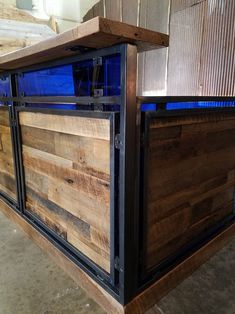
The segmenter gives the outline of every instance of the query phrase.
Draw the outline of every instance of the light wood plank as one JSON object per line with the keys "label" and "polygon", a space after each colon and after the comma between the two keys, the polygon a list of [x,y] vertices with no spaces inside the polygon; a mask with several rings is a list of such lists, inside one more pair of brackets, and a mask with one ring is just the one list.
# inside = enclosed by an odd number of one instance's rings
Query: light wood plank
{"label": "light wood plank", "polygon": [[102,17],[97,17],[84,23],[73,29],[35,45],[25,48],[21,50],[4,55],[0,57],[0,69],[4,70],[15,69],[20,67],[27,66],[47,61],[77,54],[77,52],[70,49],[75,46],[83,46],[93,48],[102,48],[125,42],[128,43],[136,44],[139,51],[149,50],[168,46],[169,38],[167,35],[137,27],[123,23],[106,19]]}
{"label": "light wood plank", "polygon": [[106,119],[87,118],[76,116],[57,115],[53,114],[49,114],[34,112],[21,112],[19,117],[21,125],[33,127],[51,131],[88,137],[106,140],[110,140],[110,120]]}
{"label": "light wood plank", "polygon": [[60,206],[75,216],[89,224],[94,226],[100,230],[104,230],[109,233],[110,229],[109,220],[109,208],[102,200],[98,201],[90,197],[85,193],[81,191],[77,191],[76,189],[70,188],[66,185],[56,181],[50,179],[49,188],[48,199]]}

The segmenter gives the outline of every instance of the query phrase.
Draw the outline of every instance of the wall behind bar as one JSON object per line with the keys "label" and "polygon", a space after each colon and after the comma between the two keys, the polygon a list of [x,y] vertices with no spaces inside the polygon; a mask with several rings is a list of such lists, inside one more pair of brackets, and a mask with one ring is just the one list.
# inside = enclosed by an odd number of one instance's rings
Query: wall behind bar
{"label": "wall behind bar", "polygon": [[[101,0],[87,12],[82,21],[86,21],[96,16],[104,16],[111,19],[125,22],[134,25],[136,25],[164,33],[168,33],[170,0]],[[167,48],[139,54],[138,62],[138,95],[166,95],[167,61]]]}
{"label": "wall behind bar", "polygon": [[189,95],[230,96],[235,95],[235,59],[234,55],[235,43],[235,0],[172,0],[171,5],[170,32],[170,44],[169,53],[167,95]]}

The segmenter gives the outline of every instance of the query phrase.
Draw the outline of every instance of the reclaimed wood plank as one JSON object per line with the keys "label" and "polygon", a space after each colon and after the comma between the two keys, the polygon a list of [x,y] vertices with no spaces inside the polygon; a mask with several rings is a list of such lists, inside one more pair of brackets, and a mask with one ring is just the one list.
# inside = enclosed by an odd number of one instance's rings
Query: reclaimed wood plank
{"label": "reclaimed wood plank", "polygon": [[147,269],[159,263],[168,256],[179,250],[190,241],[215,224],[233,212],[233,208],[235,184],[235,118],[218,113],[192,117],[174,117],[163,119],[153,119],[149,125],[148,166],[149,171],[148,178],[147,203]]}
{"label": "reclaimed wood plank", "polygon": [[60,184],[64,184],[69,187],[73,188],[79,191],[82,191],[88,195],[98,200],[102,198],[104,200],[105,204],[109,204],[109,183],[100,179],[80,171],[71,169],[71,163],[67,160],[61,158],[41,151],[30,148],[23,146],[23,154],[24,162],[25,166],[31,169],[37,169],[37,171],[51,178],[56,180]]}
{"label": "reclaimed wood plank", "polygon": [[110,265],[109,256],[105,257],[100,253],[102,252],[97,252],[93,249],[91,248],[91,244],[88,245],[82,241],[77,236],[70,232],[68,232],[68,241],[77,248],[79,248],[83,254],[84,253],[87,256],[94,262],[98,265],[100,266],[109,273],[110,273]]}
{"label": "reclaimed wood plank", "polygon": [[44,41],[21,50],[4,55],[0,57],[0,70],[8,70],[40,63],[60,58],[77,54],[77,51],[73,51],[71,48],[78,45],[90,48],[102,48],[111,46],[115,44],[124,43],[129,43],[136,44],[139,51],[149,50],[168,46],[169,38],[167,35],[137,27],[116,21],[109,20],[102,17],[97,17],[84,23],[73,29]]}
{"label": "reclaimed wood plank", "polygon": [[15,172],[13,155],[12,144],[11,131],[10,127],[9,112],[7,107],[1,107],[0,110],[0,190],[8,195],[13,199],[16,200],[17,197],[16,186]]}
{"label": "reclaimed wood plank", "polygon": [[[26,184],[26,210],[42,221],[52,230],[103,269],[110,273],[110,140],[110,121],[106,119],[90,119],[77,116],[59,116],[48,114],[42,114],[38,117],[33,115],[29,112],[21,112],[20,116],[23,160]],[[75,133],[72,128],[72,124],[75,128]]]}
{"label": "reclaimed wood plank", "polygon": [[110,139],[110,133],[109,131],[110,123],[108,119],[84,118],[84,117],[49,114],[34,112],[20,112],[19,119],[21,125],[26,126],[62,133],[94,138],[108,140]]}
{"label": "reclaimed wood plank", "polygon": [[[152,245],[149,246],[147,252],[147,257],[146,264],[150,267],[155,265],[163,260],[170,255],[175,254],[183,249],[186,244],[193,240],[201,234],[206,231],[218,222],[222,220],[227,216],[231,214],[232,210],[232,203],[228,204],[230,205],[224,204],[226,206],[219,210],[213,212],[212,214],[208,215],[196,223],[191,225],[190,228],[186,229],[184,233],[179,234],[175,237],[170,239],[171,240],[165,243],[166,244],[161,245],[155,240]],[[167,228],[170,230],[170,227]]]}
{"label": "reclaimed wood plank", "polygon": [[110,153],[109,155],[110,145],[109,141],[62,133],[26,126],[21,126],[21,132],[24,145],[32,148],[39,149],[43,151],[69,160],[73,162],[73,169],[80,170],[107,181],[109,180],[110,164]]}
{"label": "reclaimed wood plank", "polygon": [[51,201],[64,208],[69,212],[78,218],[96,227],[101,230],[109,231],[110,227],[108,223],[109,221],[109,208],[102,200],[98,201],[96,199],[88,197],[86,193],[77,190],[69,187],[68,186],[51,180],[49,185],[49,189],[48,198]]}

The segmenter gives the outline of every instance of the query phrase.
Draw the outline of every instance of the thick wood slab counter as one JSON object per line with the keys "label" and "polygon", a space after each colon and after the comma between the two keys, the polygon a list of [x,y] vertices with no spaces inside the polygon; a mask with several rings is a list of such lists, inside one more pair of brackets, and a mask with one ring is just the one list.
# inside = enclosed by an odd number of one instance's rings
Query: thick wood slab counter
{"label": "thick wood slab counter", "polygon": [[34,45],[0,57],[0,70],[11,70],[28,66],[73,55],[78,54],[79,48],[83,47],[87,48],[98,49],[112,46],[116,44],[125,43],[131,43],[136,44],[139,52],[160,48],[167,47],[169,43],[169,39],[168,35],[118,22],[101,17],[97,17],[82,24],[75,28],[49,39]]}

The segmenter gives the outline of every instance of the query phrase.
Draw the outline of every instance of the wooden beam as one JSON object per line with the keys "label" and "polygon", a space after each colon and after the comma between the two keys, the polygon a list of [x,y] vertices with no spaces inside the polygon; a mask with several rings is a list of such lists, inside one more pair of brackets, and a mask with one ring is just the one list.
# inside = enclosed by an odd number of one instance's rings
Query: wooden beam
{"label": "wooden beam", "polygon": [[168,46],[169,40],[168,35],[123,23],[99,17],[93,19],[84,23],[73,29],[59,35],[18,51],[7,54],[0,57],[0,70],[10,70],[32,65],[64,57],[78,54],[78,51],[73,51],[72,47],[81,46],[99,49],[122,43],[131,43],[137,45],[139,51],[151,50]]}

